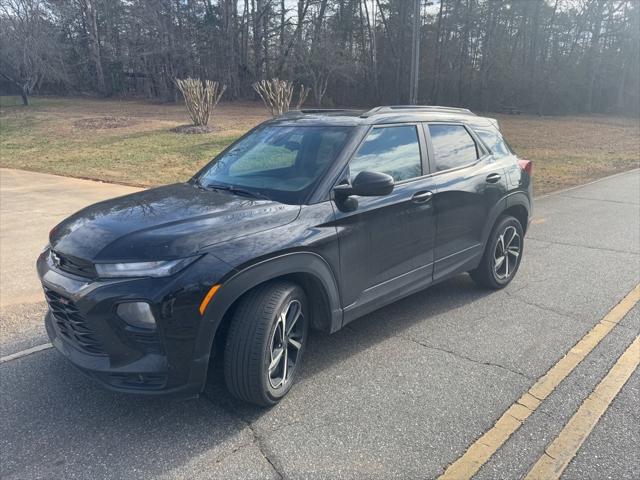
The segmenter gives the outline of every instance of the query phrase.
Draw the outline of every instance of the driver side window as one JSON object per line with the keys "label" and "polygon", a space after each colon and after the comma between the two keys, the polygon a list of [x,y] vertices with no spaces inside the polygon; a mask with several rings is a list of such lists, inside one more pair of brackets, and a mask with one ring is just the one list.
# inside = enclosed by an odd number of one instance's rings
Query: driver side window
{"label": "driver side window", "polygon": [[422,176],[422,167],[417,127],[413,125],[377,127],[371,130],[355,155],[351,160],[349,166],[351,182],[362,170],[385,173],[393,177],[394,181],[398,182],[417,177]]}

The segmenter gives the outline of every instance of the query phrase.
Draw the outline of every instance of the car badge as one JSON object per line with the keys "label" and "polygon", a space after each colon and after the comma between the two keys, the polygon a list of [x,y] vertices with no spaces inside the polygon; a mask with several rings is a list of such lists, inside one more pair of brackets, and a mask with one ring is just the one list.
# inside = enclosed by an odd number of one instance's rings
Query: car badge
{"label": "car badge", "polygon": [[59,267],[61,262],[59,255],[52,251],[51,252],[51,259],[54,266]]}

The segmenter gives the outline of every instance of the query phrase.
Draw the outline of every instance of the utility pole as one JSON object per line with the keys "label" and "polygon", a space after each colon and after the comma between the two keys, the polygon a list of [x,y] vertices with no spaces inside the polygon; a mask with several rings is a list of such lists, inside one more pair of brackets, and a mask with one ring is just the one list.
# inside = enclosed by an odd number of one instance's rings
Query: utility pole
{"label": "utility pole", "polygon": [[410,81],[409,104],[416,105],[418,100],[419,66],[420,51],[420,34],[421,18],[420,14],[421,4],[421,0],[414,0],[413,22],[412,35],[412,46],[411,69]]}

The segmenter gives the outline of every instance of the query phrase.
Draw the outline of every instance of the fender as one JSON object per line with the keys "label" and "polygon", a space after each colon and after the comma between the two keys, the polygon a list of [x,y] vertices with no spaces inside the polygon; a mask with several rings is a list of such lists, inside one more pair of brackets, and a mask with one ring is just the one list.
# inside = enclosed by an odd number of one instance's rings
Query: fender
{"label": "fender", "polygon": [[508,207],[508,194],[499,200],[492,208],[487,216],[487,220],[483,229],[482,236],[482,252],[484,252],[488,238],[494,226],[497,219],[503,211],[504,212]]}
{"label": "fender", "polygon": [[[533,202],[525,191],[519,190],[510,193],[507,197],[507,209],[516,206],[521,206],[525,208],[528,214],[528,220],[530,223],[532,216]],[[529,225],[523,225],[523,228],[526,234]]]}
{"label": "fender", "polygon": [[200,391],[204,388],[211,351],[215,335],[226,312],[240,296],[252,288],[266,281],[289,274],[297,274],[304,273],[312,275],[323,287],[330,312],[329,327],[330,334],[341,328],[342,322],[342,310],[340,303],[339,291],[331,268],[324,258],[314,252],[291,252],[257,262],[231,274],[227,279],[221,282],[221,286],[205,311],[196,341],[194,352],[194,362],[190,377],[190,383],[201,386]]}
{"label": "fender", "polygon": [[[496,221],[500,214],[509,208],[520,205],[525,208],[528,213],[529,221],[531,218],[531,204],[525,192],[521,191],[515,191],[507,194],[495,204],[489,213],[487,222],[483,229],[482,238],[483,252],[486,245],[486,243]],[[526,233],[527,226],[525,224],[523,227]]]}
{"label": "fender", "polygon": [[509,193],[506,198],[507,198],[508,207],[512,207],[518,205],[524,206],[529,213],[531,209],[531,203],[528,197],[526,192],[520,190]]}

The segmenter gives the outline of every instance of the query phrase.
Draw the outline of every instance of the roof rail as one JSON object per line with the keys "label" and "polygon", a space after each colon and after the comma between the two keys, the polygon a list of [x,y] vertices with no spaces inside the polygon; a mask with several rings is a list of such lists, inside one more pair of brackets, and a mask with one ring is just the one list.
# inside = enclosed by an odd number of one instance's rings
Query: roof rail
{"label": "roof rail", "polygon": [[283,116],[289,116],[293,117],[308,114],[336,113],[348,112],[361,113],[363,110],[345,108],[341,109],[332,109],[312,108],[310,109],[303,109],[291,110],[283,114]]}
{"label": "roof rail", "polygon": [[471,115],[476,115],[468,109],[462,108],[443,106],[410,105],[393,105],[391,106],[382,106],[376,107],[365,112],[361,116],[363,119],[378,114],[395,112],[400,111],[423,112],[461,113]]}

